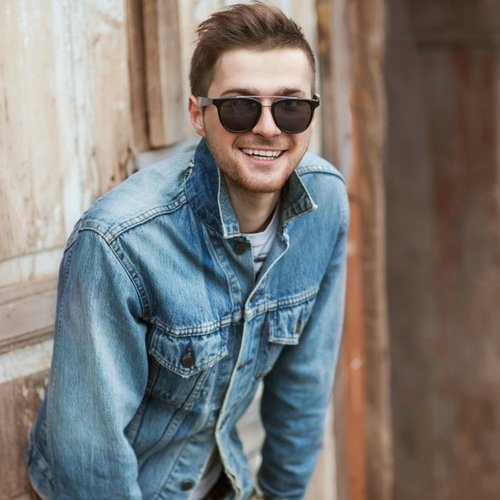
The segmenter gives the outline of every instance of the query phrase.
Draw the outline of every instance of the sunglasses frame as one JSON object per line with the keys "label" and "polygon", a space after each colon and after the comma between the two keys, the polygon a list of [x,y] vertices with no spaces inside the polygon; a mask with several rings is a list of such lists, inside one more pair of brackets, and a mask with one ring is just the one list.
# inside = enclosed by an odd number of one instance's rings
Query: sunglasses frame
{"label": "sunglasses frame", "polygon": [[[217,109],[220,123],[228,132],[235,133],[243,133],[251,131],[259,121],[262,114],[262,108],[266,107],[270,107],[272,116],[276,126],[283,132],[289,134],[296,134],[304,132],[310,125],[314,116],[315,109],[320,105],[320,99],[318,94],[315,94],[312,99],[288,96],[261,96],[243,95],[220,98],[197,97],[197,102],[200,107],[206,107],[213,104]],[[242,100],[249,100],[258,103],[260,107],[257,115],[253,123],[248,128],[241,130],[235,130],[228,127],[223,121],[221,115],[221,108],[224,103],[235,99]],[[276,104],[284,101],[295,101],[306,102],[310,107],[311,111],[311,115],[307,125],[303,129],[296,131],[291,131],[281,128],[276,121],[275,108]],[[263,99],[272,99],[272,103],[268,105],[261,104]]]}

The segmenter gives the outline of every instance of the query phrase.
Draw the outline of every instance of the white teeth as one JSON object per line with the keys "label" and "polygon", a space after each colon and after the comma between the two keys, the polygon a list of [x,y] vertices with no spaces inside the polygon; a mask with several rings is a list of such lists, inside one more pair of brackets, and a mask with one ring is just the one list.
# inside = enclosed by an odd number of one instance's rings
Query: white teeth
{"label": "white teeth", "polygon": [[260,150],[243,148],[242,150],[245,154],[256,157],[268,159],[273,159],[279,157],[282,151]]}

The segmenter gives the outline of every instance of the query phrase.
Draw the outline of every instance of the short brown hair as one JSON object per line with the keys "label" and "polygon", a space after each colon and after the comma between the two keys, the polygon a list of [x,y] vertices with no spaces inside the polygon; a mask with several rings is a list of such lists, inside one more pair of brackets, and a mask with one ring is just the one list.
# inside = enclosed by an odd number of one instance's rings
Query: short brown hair
{"label": "short brown hair", "polygon": [[305,51],[311,66],[314,86],[316,67],[314,54],[299,25],[287,16],[278,8],[257,1],[251,4],[235,4],[223,10],[214,13],[199,25],[197,31],[197,43],[191,60],[190,79],[191,93],[195,96],[206,96],[210,85],[213,81],[216,64],[223,53],[235,49],[246,49],[269,50],[277,48],[297,48]]}

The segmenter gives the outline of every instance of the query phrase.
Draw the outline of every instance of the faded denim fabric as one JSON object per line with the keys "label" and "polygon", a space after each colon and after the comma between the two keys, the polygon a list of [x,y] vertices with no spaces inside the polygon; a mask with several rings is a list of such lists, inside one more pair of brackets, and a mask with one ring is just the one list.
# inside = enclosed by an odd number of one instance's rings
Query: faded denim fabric
{"label": "faded denim fabric", "polygon": [[346,239],[348,208],[345,186],[340,174],[326,161],[308,152],[293,174],[282,194],[280,225],[273,248],[257,277],[254,272],[250,242],[241,234],[222,179],[203,139],[194,154],[185,154],[168,159],[135,174],[97,202],[78,222],[68,241],[61,266],[52,368],[45,401],[32,431],[28,453],[29,472],[32,483],[44,499],[186,499],[201,476],[213,448],[217,445],[226,472],[233,484],[238,499],[248,499],[253,489],[252,478],[235,426],[253,398],[259,382],[263,380],[262,416],[266,433],[259,484],[267,498],[301,499],[320,451],[325,413],[330,396],[341,335],[344,304]]}

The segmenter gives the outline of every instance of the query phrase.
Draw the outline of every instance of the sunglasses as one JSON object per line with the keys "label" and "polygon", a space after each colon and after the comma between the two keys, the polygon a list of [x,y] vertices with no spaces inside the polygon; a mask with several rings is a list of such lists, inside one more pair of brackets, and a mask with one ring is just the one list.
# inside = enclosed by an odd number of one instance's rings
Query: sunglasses
{"label": "sunglasses", "polygon": [[[224,98],[197,97],[198,104],[203,108],[212,104],[217,108],[220,122],[227,131],[234,133],[241,133],[251,131],[259,121],[263,107],[270,107],[273,118],[277,127],[283,132],[289,134],[296,134],[305,131],[311,123],[315,110],[320,104],[319,96],[315,95],[312,99],[307,99],[292,97],[270,96],[240,96]],[[273,99],[271,105],[264,106],[260,101],[264,99]]]}

